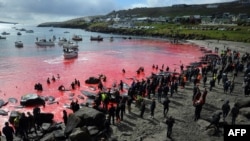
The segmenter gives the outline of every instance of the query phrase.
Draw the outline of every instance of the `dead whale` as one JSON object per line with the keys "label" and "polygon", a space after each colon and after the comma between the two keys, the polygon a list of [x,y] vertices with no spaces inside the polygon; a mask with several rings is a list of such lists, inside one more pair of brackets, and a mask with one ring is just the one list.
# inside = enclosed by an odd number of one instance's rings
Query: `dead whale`
{"label": "dead whale", "polygon": [[0,99],[0,108],[3,106],[7,105],[9,103],[4,101],[5,100]]}
{"label": "dead whale", "polygon": [[4,110],[0,109],[0,115],[7,116],[8,114],[9,113]]}

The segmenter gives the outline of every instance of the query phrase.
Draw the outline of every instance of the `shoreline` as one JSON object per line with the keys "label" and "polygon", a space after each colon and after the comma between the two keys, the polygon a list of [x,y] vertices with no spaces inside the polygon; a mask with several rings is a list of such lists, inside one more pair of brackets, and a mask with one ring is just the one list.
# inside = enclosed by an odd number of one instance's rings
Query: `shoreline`
{"label": "shoreline", "polygon": [[[202,112],[201,119],[196,122],[193,122],[193,118],[194,108],[191,103],[192,83],[188,83],[186,89],[180,89],[179,93],[175,94],[171,97],[170,110],[168,116],[171,115],[176,118],[177,122],[174,126],[173,131],[173,139],[179,141],[190,140],[194,141],[203,140],[223,140],[223,136],[221,132],[219,137],[210,136],[210,132],[213,130],[205,131],[204,128],[209,124],[208,120],[213,112],[220,109],[221,104],[227,99],[230,100],[231,107],[237,100],[242,98],[242,92],[241,83],[243,79],[241,72],[239,76],[236,80],[237,84],[233,95],[227,95],[223,93],[222,85],[218,85],[215,90],[208,93],[207,101]],[[132,109],[132,113],[130,114],[126,113],[124,119],[120,125],[111,125],[113,133],[112,137],[116,138],[120,141],[121,140],[129,140],[140,141],[140,137],[143,141],[162,140],[171,140],[166,138],[166,126],[164,122],[163,124],[164,118],[162,115],[162,106],[160,102],[157,102],[157,107],[155,113],[155,118],[150,118],[149,105],[152,100],[145,98],[147,102],[147,108],[144,119],[138,118],[139,111],[133,102]],[[242,49],[242,55],[246,49],[249,44],[245,44],[240,42],[236,42],[232,43],[227,41],[219,41],[219,43],[215,40],[189,40],[181,42],[184,44],[193,44],[199,47],[204,47],[209,48],[213,51],[215,46],[221,49],[219,50],[224,50],[224,44],[227,43],[227,47],[233,50],[240,46]],[[244,122],[249,123],[250,121],[242,117],[236,121],[240,123]],[[226,122],[230,122],[230,117],[228,117]],[[232,74],[228,75],[231,79]],[[208,42],[211,45],[206,46]],[[211,74],[209,74],[209,79],[211,78]],[[204,87],[201,87],[202,92],[203,91]]]}

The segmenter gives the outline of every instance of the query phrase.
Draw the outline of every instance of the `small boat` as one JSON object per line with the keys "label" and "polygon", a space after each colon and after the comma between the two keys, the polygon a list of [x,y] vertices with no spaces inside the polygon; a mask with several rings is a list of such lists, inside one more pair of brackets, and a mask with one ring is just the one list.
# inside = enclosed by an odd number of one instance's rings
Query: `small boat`
{"label": "small boat", "polygon": [[16,41],[15,44],[16,47],[23,47],[23,42],[21,41]]}
{"label": "small boat", "polygon": [[0,33],[3,35],[10,35],[10,33],[8,33],[4,31],[5,32]]}
{"label": "small boat", "polygon": [[26,33],[34,33],[34,31],[32,30],[26,30]]}
{"label": "small boat", "polygon": [[17,35],[22,35],[21,32],[17,32]]}
{"label": "small boat", "polygon": [[61,40],[59,37],[58,45],[62,45],[68,42],[66,38],[62,38]]}
{"label": "small boat", "polygon": [[22,28],[18,30],[22,31],[26,31],[26,29],[24,28]]}
{"label": "small boat", "polygon": [[4,36],[0,36],[0,39],[6,39],[6,37]]}
{"label": "small boat", "polygon": [[73,35],[72,40],[77,41],[82,41],[82,39],[81,35]]}
{"label": "small boat", "polygon": [[69,33],[69,31],[65,31],[64,33]]}
{"label": "small boat", "polygon": [[91,36],[90,39],[92,41],[103,41],[103,37],[102,37],[99,35],[96,37]]}
{"label": "small boat", "polygon": [[78,45],[77,44],[70,41],[67,42],[63,44],[63,49],[69,49],[78,50]]}
{"label": "small boat", "polygon": [[70,59],[79,57],[78,56],[78,50],[76,50],[68,48],[64,48],[63,50],[64,54],[63,54],[65,59]]}
{"label": "small boat", "polygon": [[51,32],[54,30],[52,29],[48,30]]}
{"label": "small boat", "polygon": [[53,46],[56,44],[51,40],[47,41],[46,39],[39,39],[41,40],[34,42],[37,44],[35,45],[42,46]]}

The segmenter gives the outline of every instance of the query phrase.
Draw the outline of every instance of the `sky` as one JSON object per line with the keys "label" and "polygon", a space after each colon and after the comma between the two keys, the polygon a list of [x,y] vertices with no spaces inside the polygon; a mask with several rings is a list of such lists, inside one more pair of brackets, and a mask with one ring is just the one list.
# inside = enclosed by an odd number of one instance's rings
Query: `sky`
{"label": "sky", "polygon": [[99,15],[105,15],[113,11],[123,10],[135,8],[140,7],[159,7],[170,6],[174,4],[203,4],[225,2],[234,1],[232,0],[0,0],[0,21],[15,22],[25,24],[37,24],[45,22],[52,22],[63,21],[81,17]]}

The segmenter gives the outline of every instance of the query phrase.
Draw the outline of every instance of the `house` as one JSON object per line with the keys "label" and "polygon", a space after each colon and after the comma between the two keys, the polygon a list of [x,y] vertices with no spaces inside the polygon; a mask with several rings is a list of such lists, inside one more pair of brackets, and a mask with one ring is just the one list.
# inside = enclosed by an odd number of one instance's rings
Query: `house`
{"label": "house", "polygon": [[207,8],[218,8],[219,5],[217,4],[210,4],[205,7]]}

